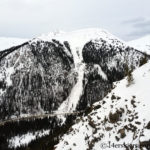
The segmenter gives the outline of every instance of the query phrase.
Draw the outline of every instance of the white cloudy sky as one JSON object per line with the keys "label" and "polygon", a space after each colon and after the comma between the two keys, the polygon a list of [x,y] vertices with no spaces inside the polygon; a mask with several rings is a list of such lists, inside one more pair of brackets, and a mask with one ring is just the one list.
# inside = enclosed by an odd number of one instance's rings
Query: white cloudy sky
{"label": "white cloudy sky", "polygon": [[0,37],[14,37],[31,38],[41,34],[41,33],[45,33],[53,31],[60,30],[70,31],[78,29],[93,27],[105,28],[110,32],[121,38],[125,40],[129,40],[138,38],[147,34],[150,34],[150,0],[0,0]]}

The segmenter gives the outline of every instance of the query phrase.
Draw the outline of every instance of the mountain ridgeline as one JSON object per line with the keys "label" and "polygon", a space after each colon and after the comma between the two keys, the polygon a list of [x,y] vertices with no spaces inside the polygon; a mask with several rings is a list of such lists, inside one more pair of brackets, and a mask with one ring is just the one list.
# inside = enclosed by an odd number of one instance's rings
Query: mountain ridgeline
{"label": "mountain ridgeline", "polygon": [[[16,116],[18,117],[22,114],[37,114],[50,113],[57,110],[59,107],[69,96],[73,87],[74,87],[77,82],[78,72],[75,68],[74,60],[71,48],[69,42],[65,41],[62,43],[55,39],[50,42],[46,41],[38,40],[36,41],[34,40],[19,46],[11,48],[0,53],[0,77],[0,112],[1,120],[10,118],[12,116]],[[108,93],[112,87],[112,82],[122,79],[126,74],[127,67],[132,70],[139,66],[142,59],[146,58],[146,55],[130,47],[125,47],[121,42],[114,40],[113,43],[115,44],[110,44],[106,41],[100,38],[98,42],[88,41],[84,46],[82,51],[83,59],[81,63],[85,64],[83,83],[83,90],[76,108],[79,110],[84,109],[88,106],[101,99]],[[104,75],[105,73],[106,79],[101,75],[101,71]]]}
{"label": "mountain ridgeline", "polygon": [[[58,112],[73,112],[85,110],[91,106],[95,102],[102,100],[111,90],[113,86],[113,82],[123,79],[127,75],[128,71],[131,71],[140,66],[149,58],[149,56],[131,47],[127,46],[122,42],[106,33],[101,32],[106,35],[104,37],[98,34],[94,37],[86,36],[87,40],[86,41],[83,35],[83,43],[78,34],[74,34],[72,39],[59,37],[55,36],[51,38],[41,39],[43,38],[37,38],[18,46],[16,46],[0,52],[0,121],[7,120],[13,118],[36,115],[57,113]],[[48,129],[52,126],[51,131],[51,137],[55,138],[53,130],[55,130],[56,126],[62,127],[61,121],[56,118],[54,122],[50,119],[53,125],[50,125],[47,120],[47,126],[43,129]],[[14,135],[10,131],[11,135],[7,135],[4,133],[4,139],[10,138],[19,134],[16,131]],[[69,119],[65,121],[71,125],[74,121]],[[28,133],[26,131],[18,131],[22,134]],[[67,132],[68,126],[66,128],[64,123],[63,127]],[[43,130],[42,129],[41,125],[37,130]],[[0,127],[1,132],[4,129]],[[77,39],[80,44],[78,45]],[[26,122],[21,124],[27,124]],[[30,131],[35,131],[36,129]]]}

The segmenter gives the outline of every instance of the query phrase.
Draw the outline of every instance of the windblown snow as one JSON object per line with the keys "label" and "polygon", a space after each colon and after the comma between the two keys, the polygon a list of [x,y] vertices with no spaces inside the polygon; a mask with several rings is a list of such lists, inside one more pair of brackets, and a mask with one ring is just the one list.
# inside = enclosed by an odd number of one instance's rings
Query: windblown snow
{"label": "windblown snow", "polygon": [[150,149],[150,144],[148,143],[150,139],[149,134],[150,136],[150,105],[149,101],[150,93],[149,91],[150,87],[150,61],[148,63],[141,67],[137,69],[133,72],[133,77],[134,81],[132,82],[130,86],[127,86],[128,82],[126,78],[118,82],[114,82],[114,89],[102,100],[94,104],[93,108],[91,113],[84,117],[79,118],[76,120],[76,124],[72,126],[68,132],[61,139],[59,143],[56,147],[56,150],[63,150],[61,149],[70,150],[68,149],[77,150],[81,149],[84,150],[100,150],[98,149],[114,150],[116,149],[125,150],[131,146],[135,149],[139,150],[142,144],[144,150],[145,148]]}

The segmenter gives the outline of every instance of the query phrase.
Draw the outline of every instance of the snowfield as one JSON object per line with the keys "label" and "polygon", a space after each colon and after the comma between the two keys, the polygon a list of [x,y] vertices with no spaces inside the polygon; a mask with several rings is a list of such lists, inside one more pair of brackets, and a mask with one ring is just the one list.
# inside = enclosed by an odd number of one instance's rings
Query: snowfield
{"label": "snowfield", "polygon": [[[133,78],[134,80],[128,88],[127,83],[127,78],[120,81],[114,83],[114,89],[101,101],[94,104],[91,113],[86,116],[76,120],[76,124],[72,126],[68,132],[62,138],[59,143],[56,147],[56,150],[70,150],[68,149],[77,150],[81,149],[84,150],[97,150],[101,149],[110,150],[116,150],[114,149],[124,150],[132,146],[136,149],[141,149],[138,147],[142,144],[145,150],[146,146],[148,150],[150,147],[150,142],[148,143],[150,139],[150,101],[149,103],[150,94],[149,90],[150,84],[150,61],[148,63],[141,67],[137,69],[133,72]],[[148,145],[144,145],[145,143]]]}
{"label": "snowfield", "polygon": [[27,41],[28,41],[28,39],[14,38],[12,38],[0,37],[0,51],[7,49],[11,47],[19,45]]}
{"label": "snowfield", "polygon": [[95,39],[100,40],[98,39],[102,38],[107,41],[107,42],[112,43],[113,40],[115,39],[120,41],[123,42],[123,41],[119,39],[115,36],[110,33],[106,30],[98,28],[86,28],[88,29],[84,29],[68,32],[60,31],[56,32],[52,32],[47,34],[43,34],[37,38],[35,39],[37,40],[41,40],[39,39],[46,41],[51,41],[52,39],[56,39],[62,42],[67,41],[72,44],[70,45],[72,46],[79,47],[83,48],[84,44],[92,40],[97,40]]}
{"label": "snowfield", "polygon": [[140,38],[139,39],[127,42],[128,46],[129,44],[130,46],[135,48],[143,52],[147,52],[145,53],[150,54],[150,35],[147,35],[147,36]]}

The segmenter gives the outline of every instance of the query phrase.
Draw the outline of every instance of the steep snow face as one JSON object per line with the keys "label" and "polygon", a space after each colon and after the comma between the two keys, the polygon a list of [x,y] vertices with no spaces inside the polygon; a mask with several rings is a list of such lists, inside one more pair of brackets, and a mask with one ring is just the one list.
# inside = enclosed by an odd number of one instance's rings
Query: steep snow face
{"label": "steep snow face", "polygon": [[147,52],[145,53],[150,54],[150,35],[147,35],[147,36],[140,38],[139,39],[127,42],[127,44],[143,52]]}
{"label": "steep snow face", "polygon": [[91,111],[87,116],[76,119],[76,124],[71,127],[67,134],[62,137],[59,143],[56,147],[56,150],[63,150],[61,149],[70,150],[68,149],[76,150],[80,149],[85,150],[90,149],[88,150],[110,149],[115,150],[119,149],[124,150],[132,148],[135,149],[140,150],[140,145],[145,149],[149,150],[150,146],[150,117],[149,119],[150,113],[150,105],[149,101],[150,93],[149,91],[150,87],[150,62],[149,62],[133,72],[133,82],[128,87],[127,77],[122,80],[114,83],[114,89],[101,101],[96,103],[92,106]]}
{"label": "steep snow face", "polygon": [[0,37],[0,51],[7,49],[11,47],[19,45],[27,41],[28,41],[28,39],[14,38],[10,38]]}

